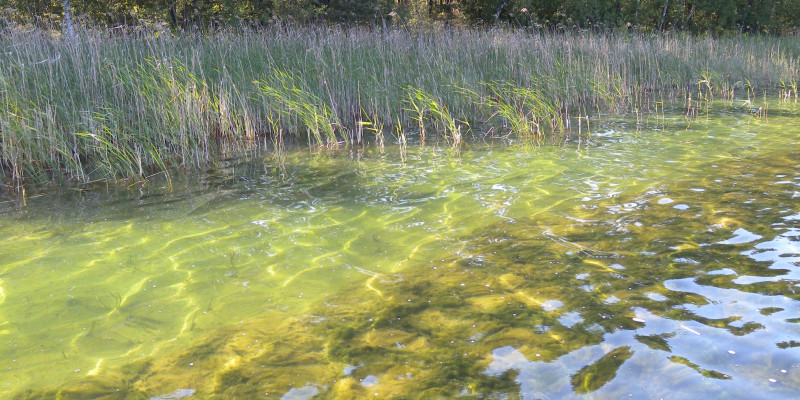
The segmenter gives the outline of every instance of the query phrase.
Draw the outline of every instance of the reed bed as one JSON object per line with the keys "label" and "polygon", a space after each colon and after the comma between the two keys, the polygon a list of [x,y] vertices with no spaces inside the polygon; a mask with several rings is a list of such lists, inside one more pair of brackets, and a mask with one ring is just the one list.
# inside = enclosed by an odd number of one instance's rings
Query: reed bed
{"label": "reed bed", "polygon": [[292,139],[315,147],[383,144],[384,131],[441,137],[456,145],[467,132],[495,124],[498,131],[532,138],[569,129],[569,120],[599,109],[612,112],[638,111],[649,97],[673,98],[695,93],[695,100],[778,87],[783,97],[797,97],[797,82],[800,78],[800,44],[795,37],[737,36],[719,38],[676,35],[634,35],[626,33],[562,32],[558,33],[505,29],[377,29],[328,26],[294,26],[278,24],[258,30],[226,30],[208,34],[105,30],[82,27],[71,39],[46,30],[6,28],[0,36],[0,167],[5,185],[16,187],[27,182],[106,179],[143,179],[177,166],[202,167],[232,143],[255,147]]}

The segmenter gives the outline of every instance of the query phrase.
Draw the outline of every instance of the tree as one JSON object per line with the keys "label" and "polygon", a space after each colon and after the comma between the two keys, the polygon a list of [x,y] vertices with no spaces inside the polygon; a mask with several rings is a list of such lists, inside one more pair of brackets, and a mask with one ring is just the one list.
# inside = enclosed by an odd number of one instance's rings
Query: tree
{"label": "tree", "polygon": [[325,10],[326,17],[330,20],[338,22],[363,22],[380,20],[384,18],[392,11],[391,7],[393,2],[388,2],[384,0],[329,0],[324,3],[327,6]]}
{"label": "tree", "polygon": [[72,15],[71,0],[63,0],[64,25],[64,32],[67,37],[70,38],[74,37],[74,32],[72,19]]}
{"label": "tree", "polygon": [[552,29],[556,26],[586,28],[601,26],[630,29],[642,32],[671,31],[687,31],[695,33],[791,33],[800,30],[800,0],[0,0],[0,9],[13,9],[18,19],[40,23],[63,22],[64,35],[72,36],[74,17],[103,24],[131,25],[143,20],[166,22],[173,29],[203,29],[244,23],[265,24],[277,19],[293,20],[302,22],[326,20],[337,23],[370,24],[386,19],[392,13],[404,21],[460,20],[472,24],[492,24],[502,22],[517,26],[534,25]]}

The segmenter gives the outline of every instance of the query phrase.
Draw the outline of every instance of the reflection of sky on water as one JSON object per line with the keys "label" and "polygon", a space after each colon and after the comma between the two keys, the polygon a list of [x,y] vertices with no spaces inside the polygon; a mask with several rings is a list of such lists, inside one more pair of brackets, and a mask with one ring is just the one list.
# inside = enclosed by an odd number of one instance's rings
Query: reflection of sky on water
{"label": "reflection of sky on water", "polygon": [[718,242],[718,244],[737,244],[748,243],[762,238],[762,236],[750,232],[743,228],[739,228],[733,232],[735,236],[732,238],[728,239]]}
{"label": "reflection of sky on water", "polygon": [[[629,347],[631,356],[615,371],[611,371],[607,382],[595,381],[599,388],[586,394],[600,398],[658,398],[664,396],[671,398],[696,398],[704,396],[711,398],[747,396],[751,398],[794,398],[800,381],[796,351],[776,354],[768,333],[736,337],[726,330],[713,328],[693,322],[675,321],[659,317],[643,309],[636,309],[636,318],[644,320],[643,327],[633,331],[621,330],[604,336],[601,344],[581,348],[552,361],[539,361],[535,355],[530,359],[511,346],[496,348],[492,354],[492,361],[485,372],[489,375],[498,375],[508,370],[518,370],[519,374],[516,379],[523,399],[559,399],[579,397],[575,389],[574,377],[611,351]],[[670,352],[651,344],[649,339],[667,341]]]}
{"label": "reflection of sky on water", "polygon": [[[280,167],[269,160],[231,160],[201,179],[216,179],[203,188],[187,180],[186,191],[156,189],[127,199],[92,191],[51,203],[44,197],[29,200],[24,219],[0,218],[3,270],[0,282],[0,333],[9,339],[3,350],[12,369],[0,375],[0,397],[11,397],[29,385],[36,395],[67,382],[95,379],[109,387],[135,381],[145,394],[177,397],[195,389],[194,397],[247,398],[239,390],[272,399],[347,398],[385,398],[425,398],[425,390],[442,390],[443,399],[473,388],[485,398],[569,398],[583,396],[597,398],[792,398],[800,389],[800,297],[796,297],[800,216],[796,207],[800,182],[795,123],[780,134],[755,134],[760,122],[745,129],[714,122],[712,136],[702,128],[596,134],[588,147],[521,149],[466,145],[456,156],[435,146],[412,148],[401,158],[390,148],[366,155],[289,153]],[[153,351],[154,368],[129,375],[119,369]],[[417,295],[434,299],[419,307]],[[515,369],[498,381],[489,376]],[[230,382],[213,387],[202,382]],[[365,312],[387,318],[368,319]]]}
{"label": "reflection of sky on water", "polygon": [[312,398],[320,393],[318,388],[312,385],[308,385],[300,388],[292,388],[285,394],[281,398],[281,400],[307,400]]}
{"label": "reflection of sky on water", "polygon": [[379,378],[374,375],[369,375],[367,376],[361,380],[361,385],[365,387],[369,387],[374,385],[378,383],[379,382]]}
{"label": "reflection of sky on water", "polygon": [[[783,217],[784,222],[774,224],[773,228],[780,232],[776,237],[770,240],[757,243],[752,249],[740,253],[757,261],[771,263],[769,269],[785,271],[782,275],[766,277],[760,276],[742,276],[733,281],[744,285],[761,282],[772,282],[784,280],[800,280],[800,228],[795,226],[800,220],[800,213]],[[754,240],[760,239],[760,235],[756,237]]]}
{"label": "reflection of sky on water", "polygon": [[800,244],[797,239],[800,238],[800,229],[794,228],[789,228],[784,232],[769,241],[758,243],[753,250],[746,251],[742,253],[757,261],[772,263],[769,268],[775,270],[785,270],[786,274],[770,277],[743,276],[733,281],[740,284],[750,284],[760,282],[788,280],[800,280]]}
{"label": "reflection of sky on water", "polygon": [[[778,235],[768,240],[743,228],[736,229],[728,240],[718,241],[717,245],[749,246],[741,254],[783,273],[777,276],[738,275],[735,265],[707,272],[709,276],[732,277],[736,288],[724,288],[698,283],[699,277],[665,280],[662,285],[671,292],[701,295],[707,302],[678,304],[672,307],[685,319],[677,320],[657,315],[645,308],[633,307],[635,321],[642,326],[633,330],[622,329],[603,335],[601,343],[580,348],[553,360],[541,360],[535,349],[527,356],[513,346],[494,348],[485,374],[495,376],[510,370],[519,371],[516,379],[523,399],[604,398],[696,398],[701,397],[716,398],[795,399],[800,388],[800,302],[788,296],[753,293],[759,290],[747,285],[782,281],[797,287],[800,274],[800,229],[794,226],[800,219],[800,213],[782,218],[783,222],[772,225]],[[561,324],[571,328],[583,322],[580,312],[570,310],[558,319]],[[668,298],[660,293],[644,293],[647,298],[660,302]],[[604,303],[616,303],[620,300],[611,295]],[[617,363],[608,363],[616,356],[625,356]]]}

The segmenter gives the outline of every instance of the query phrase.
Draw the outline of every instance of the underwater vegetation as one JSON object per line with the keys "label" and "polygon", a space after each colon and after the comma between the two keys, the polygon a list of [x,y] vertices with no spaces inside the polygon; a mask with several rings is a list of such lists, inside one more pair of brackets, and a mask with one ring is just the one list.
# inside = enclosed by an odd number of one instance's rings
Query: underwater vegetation
{"label": "underwater vegetation", "polygon": [[[692,168],[714,170],[706,177],[678,177],[673,187],[656,190],[644,185],[621,196],[570,202],[562,213],[544,212],[540,209],[458,234],[459,251],[441,259],[415,260],[399,271],[374,272],[366,282],[350,282],[303,309],[301,313],[287,318],[267,311],[239,323],[199,327],[188,333],[193,339],[168,352],[71,381],[59,388],[29,389],[13,398],[96,398],[113,399],[162,398],[191,389],[191,398],[225,399],[246,398],[386,398],[390,399],[567,397],[625,395],[641,388],[654,396],[677,394],[729,395],[739,388],[764,388],[777,397],[790,398],[800,383],[796,370],[784,366],[799,359],[790,342],[797,321],[791,319],[800,299],[790,280],[770,280],[789,272],[776,269],[781,257],[746,255],[752,238],[780,238],[784,228],[792,231],[793,184],[777,190],[767,176],[799,177],[795,151],[750,157],[747,164],[734,160],[708,160]],[[223,276],[235,280],[250,273],[235,252],[230,254]],[[359,186],[353,172],[333,186],[348,192]],[[329,187],[322,169],[322,182],[307,191],[332,196],[338,191]],[[769,373],[786,367],[780,386],[770,386]],[[756,203],[738,200],[766,190],[774,190]],[[751,165],[759,165],[762,172],[750,175]],[[767,251],[770,245],[754,246]]]}
{"label": "underwater vegetation", "polygon": [[[537,111],[519,122],[534,129],[530,139],[463,140],[455,151],[453,131],[433,131],[433,125],[469,126],[435,98],[402,87],[402,104],[415,118],[427,127],[425,143],[417,131],[407,139],[421,145],[379,146],[333,145],[324,151],[293,149],[217,159],[205,172],[173,170],[171,180],[160,174],[136,191],[119,184],[38,192],[21,202],[3,201],[0,222],[0,395],[10,398],[127,399],[544,398],[702,397],[735,399],[740,393],[763,392],[774,398],[794,398],[800,385],[800,347],[797,343],[800,222],[797,105],[793,99],[756,98],[705,102],[692,117],[683,106],[632,115],[602,114],[602,121],[591,119],[592,134],[553,142],[535,133],[535,124],[550,125],[547,104],[528,101],[539,85],[524,90],[496,85],[512,117],[519,109]],[[289,89],[305,85],[286,76],[276,77],[293,103],[310,99]],[[296,104],[274,118],[305,118]],[[765,117],[753,117],[752,103],[768,105]]]}

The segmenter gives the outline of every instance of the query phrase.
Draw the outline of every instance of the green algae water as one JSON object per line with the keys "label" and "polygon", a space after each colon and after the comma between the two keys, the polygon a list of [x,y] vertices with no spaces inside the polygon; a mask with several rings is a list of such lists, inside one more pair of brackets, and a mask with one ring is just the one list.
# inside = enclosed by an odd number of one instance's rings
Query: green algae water
{"label": "green algae water", "polygon": [[771,103],[768,118],[757,118],[737,104],[715,104],[708,113],[688,121],[682,112],[647,120],[607,117],[592,119],[592,133],[535,146],[506,141],[475,140],[456,149],[428,144],[410,145],[406,152],[394,147],[252,155],[222,160],[206,172],[128,188],[60,189],[1,204],[0,225],[0,397],[24,399],[204,399],[487,398],[504,399],[611,398],[795,398],[800,390],[800,118],[800,104]]}

